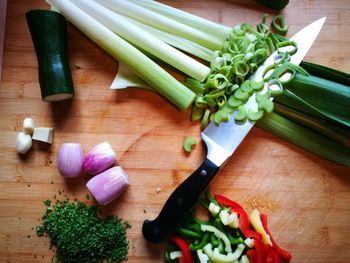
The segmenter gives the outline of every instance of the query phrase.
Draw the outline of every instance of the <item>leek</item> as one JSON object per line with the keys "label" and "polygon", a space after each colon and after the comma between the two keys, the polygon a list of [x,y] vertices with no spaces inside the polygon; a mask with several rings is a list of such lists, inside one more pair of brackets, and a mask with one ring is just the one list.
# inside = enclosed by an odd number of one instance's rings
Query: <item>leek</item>
{"label": "leek", "polygon": [[99,21],[119,36],[154,56],[194,78],[203,81],[209,73],[210,69],[201,63],[188,56],[176,49],[172,47],[130,22],[121,15],[114,12],[94,1],[76,0],[71,0],[74,4],[86,12],[94,18]]}
{"label": "leek", "polygon": [[346,145],[349,143],[350,137],[343,134],[342,133],[337,125],[318,118],[313,118],[310,116],[297,111],[290,108],[277,103],[275,105],[274,112],[279,114],[302,125],[307,127],[327,137],[344,145]]}
{"label": "leek", "polygon": [[199,44],[205,47],[215,50],[221,50],[223,43],[222,39],[216,37],[197,29],[186,25],[147,9],[128,1],[124,0],[96,0],[112,10],[130,17],[141,22],[173,34],[181,36]]}
{"label": "leek", "polygon": [[192,103],[195,97],[194,93],[178,81],[171,75],[150,59],[140,51],[97,21],[92,17],[67,0],[49,0],[48,2],[56,9],[60,12],[73,24],[91,39],[95,42],[107,52],[114,57],[120,62],[125,65],[138,76],[178,107],[179,109],[184,110],[188,108]]}
{"label": "leek", "polygon": [[231,28],[200,17],[178,9],[152,0],[129,0],[129,1],[148,9],[170,18],[187,25],[205,32],[215,36],[223,40],[222,42],[226,40],[232,29]]}
{"label": "leek", "polygon": [[350,127],[350,88],[341,84],[330,81],[325,79],[310,75],[311,76],[305,76],[301,74],[296,74],[295,76],[287,85],[290,91],[310,105],[317,110],[326,117]]}
{"label": "leek", "polygon": [[278,136],[308,151],[321,156],[328,159],[336,162],[350,167],[350,148],[343,145],[322,135],[285,118],[278,114],[274,113],[269,113],[271,114],[266,115],[256,123],[257,126]]}
{"label": "leek", "polygon": [[172,46],[195,56],[199,58],[209,62],[212,58],[214,55],[214,51],[204,47],[194,42],[193,42],[181,37],[152,27],[139,22],[135,20],[129,19],[130,21],[142,29],[159,39]]}
{"label": "leek", "polygon": [[348,86],[350,86],[350,74],[345,73],[338,70],[321,65],[306,61],[302,61],[300,65],[303,68],[308,72],[313,75],[319,77],[341,84]]}
{"label": "leek", "polygon": [[[293,44],[284,37],[272,33],[265,23],[265,16],[257,31],[247,24],[237,25],[232,29],[151,0],[100,0],[94,1],[72,0],[48,0],[51,4],[78,28],[120,62],[120,68],[113,84],[118,89],[129,85],[157,91],[184,111],[193,103],[192,120],[199,120],[203,129],[211,119],[218,123],[228,120],[227,116],[235,110],[239,113],[234,117],[239,121],[246,121],[247,115],[254,121],[261,117],[263,111],[271,112],[273,107],[268,98],[258,94],[261,83],[250,83],[246,81],[274,50]],[[345,146],[350,136],[350,118],[348,108],[350,98],[349,87],[330,81],[326,81],[323,76],[309,75],[300,68],[288,66],[288,60],[297,47],[295,46],[287,55],[282,55],[276,63],[276,70],[286,70],[282,65],[283,63],[294,75],[283,90],[283,95],[276,99],[278,103],[273,112],[266,115],[257,122],[258,126],[275,134],[309,151],[350,167],[350,148]],[[162,61],[191,77],[182,84],[156,64],[151,58]],[[260,101],[260,113],[244,108],[244,100],[254,93]],[[326,73],[332,75],[332,80],[341,79],[345,76],[349,81],[348,75],[339,71],[322,69]],[[183,51],[209,62],[210,68],[190,58],[179,50]],[[271,90],[268,95],[282,93],[282,84],[280,90]],[[306,64],[310,68],[317,71],[317,66]],[[278,80],[279,72],[274,72]],[[122,65],[126,66],[127,70],[123,70]],[[282,30],[284,26],[283,20],[281,24]]]}

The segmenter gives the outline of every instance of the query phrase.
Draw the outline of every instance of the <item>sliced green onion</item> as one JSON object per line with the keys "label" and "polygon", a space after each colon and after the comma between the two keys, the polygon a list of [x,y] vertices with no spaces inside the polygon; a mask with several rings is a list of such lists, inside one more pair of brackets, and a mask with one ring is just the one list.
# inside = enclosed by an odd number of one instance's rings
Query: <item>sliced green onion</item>
{"label": "sliced green onion", "polygon": [[241,124],[245,122],[247,118],[247,113],[246,109],[242,106],[240,106],[239,108],[238,106],[238,111],[234,116],[234,118],[236,122]]}
{"label": "sliced green onion", "polygon": [[244,104],[244,101],[238,99],[233,95],[231,95],[228,100],[226,105],[227,105],[233,108],[236,108]]}
{"label": "sliced green onion", "polygon": [[187,136],[184,138],[183,145],[183,149],[187,152],[191,152],[193,147],[197,144],[197,142],[193,137]]}
{"label": "sliced green onion", "polygon": [[195,106],[192,108],[191,115],[191,120],[193,121],[200,120],[202,118],[203,114],[203,109]]}
{"label": "sliced green onion", "polygon": [[259,91],[263,89],[264,87],[265,82],[263,81],[259,81],[259,82],[255,80],[251,79],[253,80],[250,80],[250,87],[255,91]]}
{"label": "sliced green onion", "polygon": [[275,96],[277,96],[283,94],[283,86],[280,80],[278,79],[270,79],[267,84],[268,90],[270,95]]}
{"label": "sliced green onion", "polygon": [[247,117],[251,122],[255,122],[262,118],[264,114],[264,111],[259,109],[258,111],[253,111],[252,109],[248,109],[247,113]]}
{"label": "sliced green onion", "polygon": [[271,97],[269,92],[262,93],[260,92],[256,92],[255,94],[255,98],[258,103],[261,101],[268,99]]}
{"label": "sliced green onion", "polygon": [[276,44],[276,46],[278,50],[279,53],[283,53],[287,52],[291,55],[295,54],[297,51],[298,50],[296,42],[288,40],[287,41],[283,41]]}
{"label": "sliced green onion", "polygon": [[280,15],[276,15],[272,20],[271,25],[273,29],[276,33],[281,34],[283,35],[287,33],[288,29],[288,26],[286,25],[284,16]]}
{"label": "sliced green onion", "polygon": [[210,109],[206,109],[204,113],[203,117],[201,121],[200,126],[202,129],[206,127],[209,123]]}
{"label": "sliced green onion", "polygon": [[223,109],[221,109],[214,113],[214,115],[213,122],[218,126],[223,122],[228,122],[229,120],[229,113],[231,113]]}
{"label": "sliced green onion", "polygon": [[[264,111],[268,113],[271,113],[273,111],[274,107],[274,103],[269,99],[265,99],[258,102],[258,109],[262,111]],[[249,115],[248,113],[248,117],[249,119]]]}

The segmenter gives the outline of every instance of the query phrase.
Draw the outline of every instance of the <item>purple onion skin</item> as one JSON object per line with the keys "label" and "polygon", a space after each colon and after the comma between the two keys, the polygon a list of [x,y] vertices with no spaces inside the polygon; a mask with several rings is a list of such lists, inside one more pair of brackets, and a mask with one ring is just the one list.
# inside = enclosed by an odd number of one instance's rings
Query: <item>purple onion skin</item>
{"label": "purple onion skin", "polygon": [[112,164],[113,165],[116,160],[116,155],[115,153],[108,142],[104,142],[97,145],[90,150],[85,157],[83,165],[84,170],[88,172],[89,174],[94,175],[98,174],[109,168]]}
{"label": "purple onion skin", "polygon": [[62,144],[61,144],[57,159],[57,166],[60,173],[63,177],[70,178],[78,177],[81,174],[83,166],[84,156],[81,144],[75,143],[64,143]]}
{"label": "purple onion skin", "polygon": [[119,166],[115,166],[95,176],[88,181],[86,185],[88,189],[97,202],[101,205],[105,205],[111,202],[121,195],[129,185],[129,181],[127,173]]}

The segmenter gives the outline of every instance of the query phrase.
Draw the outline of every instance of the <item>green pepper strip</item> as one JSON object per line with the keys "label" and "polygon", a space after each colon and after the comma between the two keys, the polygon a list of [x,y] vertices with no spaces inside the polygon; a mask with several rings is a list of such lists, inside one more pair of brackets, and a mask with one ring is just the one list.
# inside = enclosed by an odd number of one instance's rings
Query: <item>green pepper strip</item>
{"label": "green pepper strip", "polygon": [[[188,225],[188,229],[193,230],[198,233],[201,233],[202,232],[201,229],[200,223],[193,223],[195,224]],[[204,222],[203,220],[202,222]]]}
{"label": "green pepper strip", "polygon": [[219,205],[218,204],[217,200],[212,197],[209,190],[208,189],[205,193],[205,195],[209,202],[214,203],[215,205]]}
{"label": "green pepper strip", "polygon": [[288,26],[286,25],[284,16],[280,15],[276,15],[272,20],[271,25],[274,31],[279,34],[283,35],[287,33],[288,29]]}
{"label": "green pepper strip", "polygon": [[220,243],[219,239],[216,237],[214,233],[210,233],[210,242],[214,247],[219,245]]}
{"label": "green pepper strip", "polygon": [[[197,224],[199,224],[199,231],[200,229],[200,225],[203,224],[207,224],[209,223],[205,221],[200,219],[196,216],[196,211],[194,208],[191,213],[192,215],[192,220]],[[207,206],[206,209],[208,208]]]}
{"label": "green pepper strip", "polygon": [[241,237],[233,237],[231,233],[226,233],[229,239],[231,245],[236,245],[244,242],[243,238]]}
{"label": "green pepper strip", "polygon": [[202,235],[196,232],[182,227],[178,227],[178,232],[181,236],[189,238],[201,238],[202,236]]}
{"label": "green pepper strip", "polygon": [[200,243],[196,244],[195,245],[193,241],[189,246],[190,251],[195,251],[203,248],[208,242],[210,237],[210,233],[208,232],[206,232],[203,237]]}

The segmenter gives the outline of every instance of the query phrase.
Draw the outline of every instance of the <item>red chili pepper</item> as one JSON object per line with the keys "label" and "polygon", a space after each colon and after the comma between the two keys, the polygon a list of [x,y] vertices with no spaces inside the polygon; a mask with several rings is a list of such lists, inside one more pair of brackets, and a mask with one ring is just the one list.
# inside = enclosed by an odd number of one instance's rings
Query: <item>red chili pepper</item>
{"label": "red chili pepper", "polygon": [[278,245],[273,238],[268,227],[267,222],[267,214],[262,213],[261,216],[261,220],[263,227],[268,235],[270,236],[270,240],[271,240],[273,246],[272,247],[277,254],[283,259],[287,261],[290,261],[292,257],[292,255],[287,251],[278,246]]}
{"label": "red chili pepper", "polygon": [[252,238],[260,240],[262,239],[262,235],[259,233],[255,231],[249,229],[249,230],[246,231],[246,238]]}
{"label": "red chili pepper", "polygon": [[280,257],[270,245],[266,244],[264,244],[266,252],[266,263],[280,263],[281,261]]}
{"label": "red chili pepper", "polygon": [[266,248],[264,243],[259,239],[255,239],[254,242],[254,246],[256,250],[257,254],[258,261],[256,262],[261,263],[266,263]]}
{"label": "red chili pepper", "polygon": [[218,202],[219,204],[223,205],[228,206],[234,209],[240,209],[244,211],[243,207],[239,204],[237,202],[233,201],[226,197],[221,195],[214,195],[214,197]]}
{"label": "red chili pepper", "polygon": [[251,249],[247,251],[247,254],[251,263],[258,263],[258,259],[257,254],[255,249]]}
{"label": "red chili pepper", "polygon": [[233,213],[234,212],[237,213],[239,217],[239,227],[243,234],[247,237],[250,230],[250,222],[248,216],[248,214],[243,209],[235,208],[236,209],[231,209]]}
{"label": "red chili pepper", "polygon": [[176,236],[173,236],[169,238],[181,249],[183,255],[179,260],[180,263],[193,263],[193,259],[191,253],[189,249],[189,245],[182,239]]}

